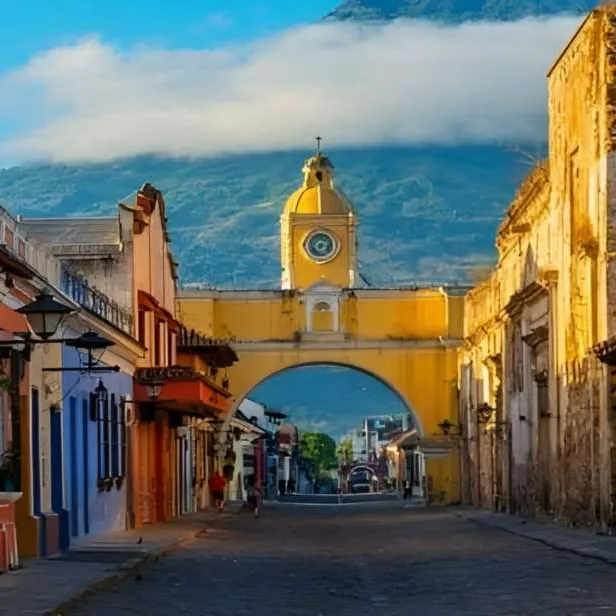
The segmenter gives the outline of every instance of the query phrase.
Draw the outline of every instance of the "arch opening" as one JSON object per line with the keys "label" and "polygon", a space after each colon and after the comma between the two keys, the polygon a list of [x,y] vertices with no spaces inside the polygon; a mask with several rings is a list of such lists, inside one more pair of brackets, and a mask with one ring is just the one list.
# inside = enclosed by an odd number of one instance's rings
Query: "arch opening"
{"label": "arch opening", "polygon": [[261,379],[246,391],[236,397],[232,410],[232,414],[235,414],[245,399],[254,399],[259,397],[259,389],[265,384],[282,375],[309,368],[326,368],[343,369],[364,375],[380,384],[390,392],[398,400],[400,405],[408,412],[412,419],[413,424],[420,439],[424,434],[424,429],[420,418],[412,405],[412,402],[408,400],[390,383],[385,379],[371,371],[348,362],[344,362],[322,361],[316,360],[312,362],[303,362],[288,366],[272,372]]}
{"label": "arch opening", "polygon": [[[423,431],[420,419],[408,400],[387,381],[370,371],[347,363],[315,361],[285,367],[266,375],[235,401],[233,412],[236,417],[261,424],[270,434],[270,440],[262,441],[267,449],[263,465],[263,481],[269,494],[328,494],[397,491],[404,484],[406,471],[404,449],[399,445],[405,434],[421,435]],[[419,450],[416,438],[414,448]]]}

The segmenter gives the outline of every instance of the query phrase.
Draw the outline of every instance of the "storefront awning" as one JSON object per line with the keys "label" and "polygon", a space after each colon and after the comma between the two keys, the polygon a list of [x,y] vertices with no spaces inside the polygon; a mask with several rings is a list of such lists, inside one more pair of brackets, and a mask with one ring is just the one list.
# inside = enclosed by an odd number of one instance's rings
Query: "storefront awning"
{"label": "storefront awning", "polygon": [[16,333],[25,333],[30,331],[27,320],[26,320],[25,316],[15,311],[5,304],[0,302],[0,330],[13,334]]}
{"label": "storefront awning", "polygon": [[237,417],[233,417],[230,422],[232,427],[237,427],[243,432],[247,434],[251,434],[255,436],[262,436],[266,435],[266,431],[258,426],[250,422],[243,419]]}
{"label": "storefront awning", "polygon": [[166,367],[162,368],[141,368],[136,371],[134,381],[134,401],[144,403],[154,403],[157,407],[181,413],[203,417],[217,417],[228,412],[230,408],[229,400],[231,394],[218,386],[206,377],[187,367]]}
{"label": "storefront awning", "polygon": [[392,439],[390,441],[387,446],[390,446],[404,448],[408,448],[416,446],[419,444],[419,437],[416,429],[412,429],[403,432],[397,435]]}

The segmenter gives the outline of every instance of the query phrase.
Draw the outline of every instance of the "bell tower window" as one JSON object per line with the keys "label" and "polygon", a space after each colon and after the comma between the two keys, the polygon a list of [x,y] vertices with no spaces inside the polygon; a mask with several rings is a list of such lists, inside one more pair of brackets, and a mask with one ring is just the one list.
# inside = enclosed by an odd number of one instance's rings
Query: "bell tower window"
{"label": "bell tower window", "polygon": [[323,178],[323,174],[320,170],[316,172],[316,178],[318,182],[322,182]]}

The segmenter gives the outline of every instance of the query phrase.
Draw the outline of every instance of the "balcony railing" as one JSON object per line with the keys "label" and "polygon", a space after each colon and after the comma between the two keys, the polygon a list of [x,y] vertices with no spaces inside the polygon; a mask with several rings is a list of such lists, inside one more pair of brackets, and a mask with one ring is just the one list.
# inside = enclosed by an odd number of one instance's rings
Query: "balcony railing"
{"label": "balcony railing", "polygon": [[85,278],[72,272],[66,268],[62,268],[61,289],[69,296],[81,306],[129,335],[133,335],[133,329],[132,316],[130,312],[120,307],[118,303],[112,300],[106,295],[90,286]]}
{"label": "balcony railing", "polygon": [[193,329],[189,330],[182,326],[177,339],[177,347],[178,351],[200,356],[204,359],[209,366],[215,368],[228,367],[239,360],[235,352],[231,347],[228,339],[211,338]]}

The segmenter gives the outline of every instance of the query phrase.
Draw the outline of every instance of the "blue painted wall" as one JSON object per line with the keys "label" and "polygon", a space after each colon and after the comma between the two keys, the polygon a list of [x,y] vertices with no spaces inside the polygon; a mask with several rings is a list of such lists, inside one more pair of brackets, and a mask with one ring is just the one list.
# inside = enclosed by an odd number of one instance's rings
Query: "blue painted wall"
{"label": "blue painted wall", "polygon": [[[90,394],[94,392],[100,379],[108,390],[109,397],[114,394],[119,405],[121,396],[132,395],[132,376],[121,372],[97,373],[83,375],[78,372],[62,372],[63,403],[62,422],[64,488],[63,492],[64,508],[67,512],[66,533],[72,538],[98,534],[107,531],[125,529],[126,501],[126,480],[118,490],[114,484],[109,492],[97,488],[99,451],[97,422],[90,420]],[[74,348],[64,346],[62,361],[63,368],[80,366],[80,355]],[[70,338],[78,334],[69,330],[65,335]],[[111,351],[106,351],[103,360],[111,356]],[[102,361],[100,365],[109,365]]]}

